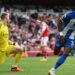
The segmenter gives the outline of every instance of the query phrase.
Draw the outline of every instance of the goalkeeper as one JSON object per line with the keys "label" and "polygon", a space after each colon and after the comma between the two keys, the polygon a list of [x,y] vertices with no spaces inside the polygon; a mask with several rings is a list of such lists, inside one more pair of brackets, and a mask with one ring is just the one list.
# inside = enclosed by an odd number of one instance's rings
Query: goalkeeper
{"label": "goalkeeper", "polygon": [[1,16],[0,27],[0,64],[3,64],[5,61],[5,57],[8,56],[12,55],[13,53],[17,54],[15,56],[15,58],[11,67],[11,71],[14,72],[24,71],[22,70],[24,69],[18,68],[18,66],[19,62],[21,58],[22,53],[22,49],[19,45],[14,43],[10,41],[9,40],[9,34],[8,27],[8,23],[10,19],[9,20],[9,15],[7,13],[3,13]]}

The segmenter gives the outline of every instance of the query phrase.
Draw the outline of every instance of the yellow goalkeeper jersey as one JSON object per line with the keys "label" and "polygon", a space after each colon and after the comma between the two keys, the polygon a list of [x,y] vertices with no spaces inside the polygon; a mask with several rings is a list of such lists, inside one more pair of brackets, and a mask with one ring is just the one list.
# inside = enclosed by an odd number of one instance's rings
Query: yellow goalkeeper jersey
{"label": "yellow goalkeeper jersey", "polygon": [[8,26],[4,25],[3,22],[0,22],[0,52],[2,49],[2,51],[6,50],[6,49],[8,45],[9,32],[8,31]]}

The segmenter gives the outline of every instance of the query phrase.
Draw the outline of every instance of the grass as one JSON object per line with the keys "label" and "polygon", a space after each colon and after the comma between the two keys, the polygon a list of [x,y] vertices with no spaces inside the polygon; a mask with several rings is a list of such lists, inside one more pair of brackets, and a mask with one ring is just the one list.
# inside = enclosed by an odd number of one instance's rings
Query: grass
{"label": "grass", "polygon": [[[49,70],[53,65],[56,61],[57,59],[57,57],[48,57],[48,61],[46,62],[42,62],[40,61],[41,57],[30,57],[28,58],[22,58],[20,63],[19,66],[24,69],[24,72],[16,72],[18,73],[14,72],[16,73],[10,71],[11,66],[13,58],[7,58],[6,63],[2,64],[0,64],[0,75],[48,75],[48,72]],[[74,60],[75,62],[75,57],[69,57],[65,63],[60,67],[56,70],[56,75],[75,75],[75,64]]]}

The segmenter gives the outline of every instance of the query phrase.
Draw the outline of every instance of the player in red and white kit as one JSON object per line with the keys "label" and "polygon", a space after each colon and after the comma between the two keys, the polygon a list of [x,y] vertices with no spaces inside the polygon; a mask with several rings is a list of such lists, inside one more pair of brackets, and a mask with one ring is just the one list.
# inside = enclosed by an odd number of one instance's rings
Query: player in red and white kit
{"label": "player in red and white kit", "polygon": [[41,27],[39,31],[41,44],[40,50],[42,50],[42,51],[43,59],[42,57],[41,61],[47,61],[47,51],[48,47],[47,49],[48,42],[49,30],[49,29],[48,25],[44,22],[38,20],[36,21],[40,23],[40,27]]}

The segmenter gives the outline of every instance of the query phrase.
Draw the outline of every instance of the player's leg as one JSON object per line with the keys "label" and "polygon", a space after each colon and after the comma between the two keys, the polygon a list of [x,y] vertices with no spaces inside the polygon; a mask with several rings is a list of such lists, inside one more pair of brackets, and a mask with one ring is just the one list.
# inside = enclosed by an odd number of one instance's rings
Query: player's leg
{"label": "player's leg", "polygon": [[69,55],[69,51],[70,53],[72,46],[71,48],[72,44],[71,46],[72,42],[71,44],[72,41],[69,40],[65,43],[64,52],[59,58],[55,64],[51,69],[49,72],[49,75],[55,75],[55,73],[54,73],[57,68],[61,66],[59,65],[62,65],[65,61],[68,55]]}
{"label": "player's leg", "polygon": [[56,75],[54,73],[57,68],[61,66],[59,65],[61,65],[65,62],[68,55],[71,50],[70,48],[66,47],[65,46],[65,51],[64,52],[58,59],[54,66],[50,69],[49,74],[50,75]]}
{"label": "player's leg", "polygon": [[14,45],[9,45],[7,49],[8,50],[10,51],[6,51],[10,54],[9,55],[13,53],[15,53],[15,58],[12,65],[11,71],[16,71],[14,72],[18,71],[16,72],[21,71],[23,71],[23,69],[18,68],[18,65],[22,55],[22,48],[18,45],[12,46]]}
{"label": "player's leg", "polygon": [[0,51],[0,64],[3,64],[5,61],[5,51]]}
{"label": "player's leg", "polygon": [[45,46],[41,46],[42,54],[43,57],[42,57],[41,61],[47,61],[47,48]]}
{"label": "player's leg", "polygon": [[41,49],[43,57],[42,57],[41,61],[47,61],[47,48],[48,50],[47,46],[48,42],[48,37],[44,38],[43,38],[41,42]]}
{"label": "player's leg", "polygon": [[54,49],[54,53],[55,55],[59,55],[61,50],[62,45],[60,43],[60,38],[59,34],[56,38]]}

